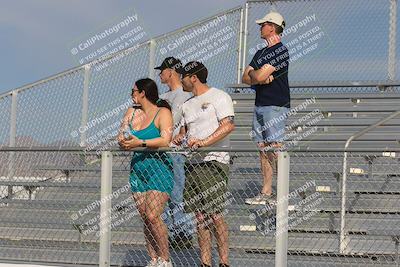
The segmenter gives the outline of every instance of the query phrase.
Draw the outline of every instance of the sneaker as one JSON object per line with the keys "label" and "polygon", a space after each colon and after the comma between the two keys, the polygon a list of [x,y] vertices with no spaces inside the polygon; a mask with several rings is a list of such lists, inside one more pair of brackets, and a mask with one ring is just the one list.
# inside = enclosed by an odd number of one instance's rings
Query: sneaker
{"label": "sneaker", "polygon": [[156,267],[160,266],[159,263],[160,258],[156,258],[158,259],[153,259],[149,262],[148,263],[146,266],[147,267]]}
{"label": "sneaker", "polygon": [[267,203],[274,202],[275,200],[275,195],[273,194],[269,195],[261,193],[258,194],[258,195],[252,198],[249,198],[245,199],[245,203],[249,205],[266,205]]}
{"label": "sneaker", "polygon": [[219,267],[231,267],[227,264],[225,264],[221,263],[220,262]]}
{"label": "sneaker", "polygon": [[171,260],[167,261],[163,260],[165,259],[160,258],[158,259],[158,263],[157,267],[173,267]]}
{"label": "sneaker", "polygon": [[200,267],[211,267],[211,266],[204,263],[201,263]]}

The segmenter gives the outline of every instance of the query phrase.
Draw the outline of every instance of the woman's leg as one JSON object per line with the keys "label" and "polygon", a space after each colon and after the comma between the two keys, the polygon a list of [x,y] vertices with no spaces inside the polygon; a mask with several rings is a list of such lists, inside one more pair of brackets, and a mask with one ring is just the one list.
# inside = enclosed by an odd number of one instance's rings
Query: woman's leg
{"label": "woman's leg", "polygon": [[146,216],[146,194],[148,193],[133,193],[133,198],[135,201],[136,206],[139,212],[144,224],[144,232],[146,243],[146,247],[148,251],[149,255],[152,259],[158,259],[158,256],[156,250],[156,245],[150,231],[149,224],[150,224]]}
{"label": "woman's leg", "polygon": [[169,198],[168,194],[157,191],[147,191],[146,194],[146,216],[149,223],[151,233],[153,238],[156,245],[155,248],[157,255],[165,260],[169,260],[169,254],[168,235],[167,228],[160,216],[165,208],[165,205]]}

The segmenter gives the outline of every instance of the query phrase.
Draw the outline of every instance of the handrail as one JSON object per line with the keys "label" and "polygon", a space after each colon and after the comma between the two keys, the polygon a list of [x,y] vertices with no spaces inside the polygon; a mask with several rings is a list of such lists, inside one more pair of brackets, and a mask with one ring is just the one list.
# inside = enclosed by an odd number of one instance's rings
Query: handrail
{"label": "handrail", "polygon": [[380,120],[374,124],[369,126],[362,130],[354,134],[348,138],[343,149],[344,151],[343,164],[342,183],[341,196],[342,194],[341,213],[341,217],[340,238],[339,247],[340,253],[345,253],[346,248],[348,243],[347,236],[345,230],[345,225],[346,203],[346,192],[347,170],[347,157],[348,149],[352,141],[353,141],[370,131],[380,126],[386,122],[394,118],[400,114],[400,109],[399,111],[394,112],[390,115]]}
{"label": "handrail", "polygon": [[[320,81],[298,82],[294,81],[289,83],[290,88],[320,88],[339,87],[337,88],[344,87],[377,87],[381,88],[390,87],[395,87],[400,86],[400,81],[393,81],[388,80],[384,81],[342,81]],[[241,83],[242,84],[226,84],[224,88],[250,88],[250,85]]]}
{"label": "handrail", "polygon": [[65,71],[59,73],[31,83],[25,85],[11,90],[0,95],[0,99],[4,97],[5,96],[12,94],[14,92],[20,92],[30,88],[46,82],[49,81],[50,81],[77,71],[84,68],[85,65],[79,65],[81,66],[74,67]]}
{"label": "handrail", "polygon": [[[351,152],[355,153],[370,152],[372,153],[377,152],[400,152],[400,147],[398,148],[385,149],[379,148],[348,148],[344,149],[338,148],[319,148],[301,147],[292,148],[287,152],[303,152],[308,153],[329,152]],[[85,147],[76,146],[66,147],[12,147],[4,146],[0,148],[0,152],[78,152],[97,153],[93,150],[85,150]],[[259,152],[259,149],[255,148],[232,148],[210,147],[206,147],[204,148],[200,148],[195,151],[200,152]],[[151,149],[139,147],[128,151],[135,152],[188,152],[184,149],[177,150],[177,149],[168,147],[156,149]],[[127,150],[123,150],[118,147],[111,147],[105,150],[115,152],[128,152]],[[270,151],[275,151],[272,147]]]}

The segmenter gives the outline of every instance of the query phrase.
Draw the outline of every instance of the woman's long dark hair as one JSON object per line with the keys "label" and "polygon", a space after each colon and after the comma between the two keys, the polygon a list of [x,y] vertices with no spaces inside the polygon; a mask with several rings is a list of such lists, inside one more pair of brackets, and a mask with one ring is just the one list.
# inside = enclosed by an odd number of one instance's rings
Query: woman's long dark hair
{"label": "woman's long dark hair", "polygon": [[171,106],[169,105],[167,101],[164,100],[159,98],[158,88],[157,85],[152,79],[148,78],[144,78],[136,81],[135,84],[139,91],[140,92],[144,91],[145,92],[145,96],[150,102],[159,107],[163,107],[167,108],[171,111]]}

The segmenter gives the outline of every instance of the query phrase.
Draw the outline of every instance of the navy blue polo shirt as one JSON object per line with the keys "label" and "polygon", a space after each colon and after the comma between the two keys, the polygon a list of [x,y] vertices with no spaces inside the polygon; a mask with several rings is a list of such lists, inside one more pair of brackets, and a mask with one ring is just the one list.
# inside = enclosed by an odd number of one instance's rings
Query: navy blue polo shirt
{"label": "navy blue polo shirt", "polygon": [[278,44],[258,50],[249,65],[256,70],[260,69],[263,65],[268,64],[276,68],[276,71],[273,72],[274,79],[271,84],[256,85],[252,85],[252,88],[256,90],[255,106],[278,106],[290,108],[290,93],[288,80],[289,58],[289,53],[287,48],[280,42]]}

